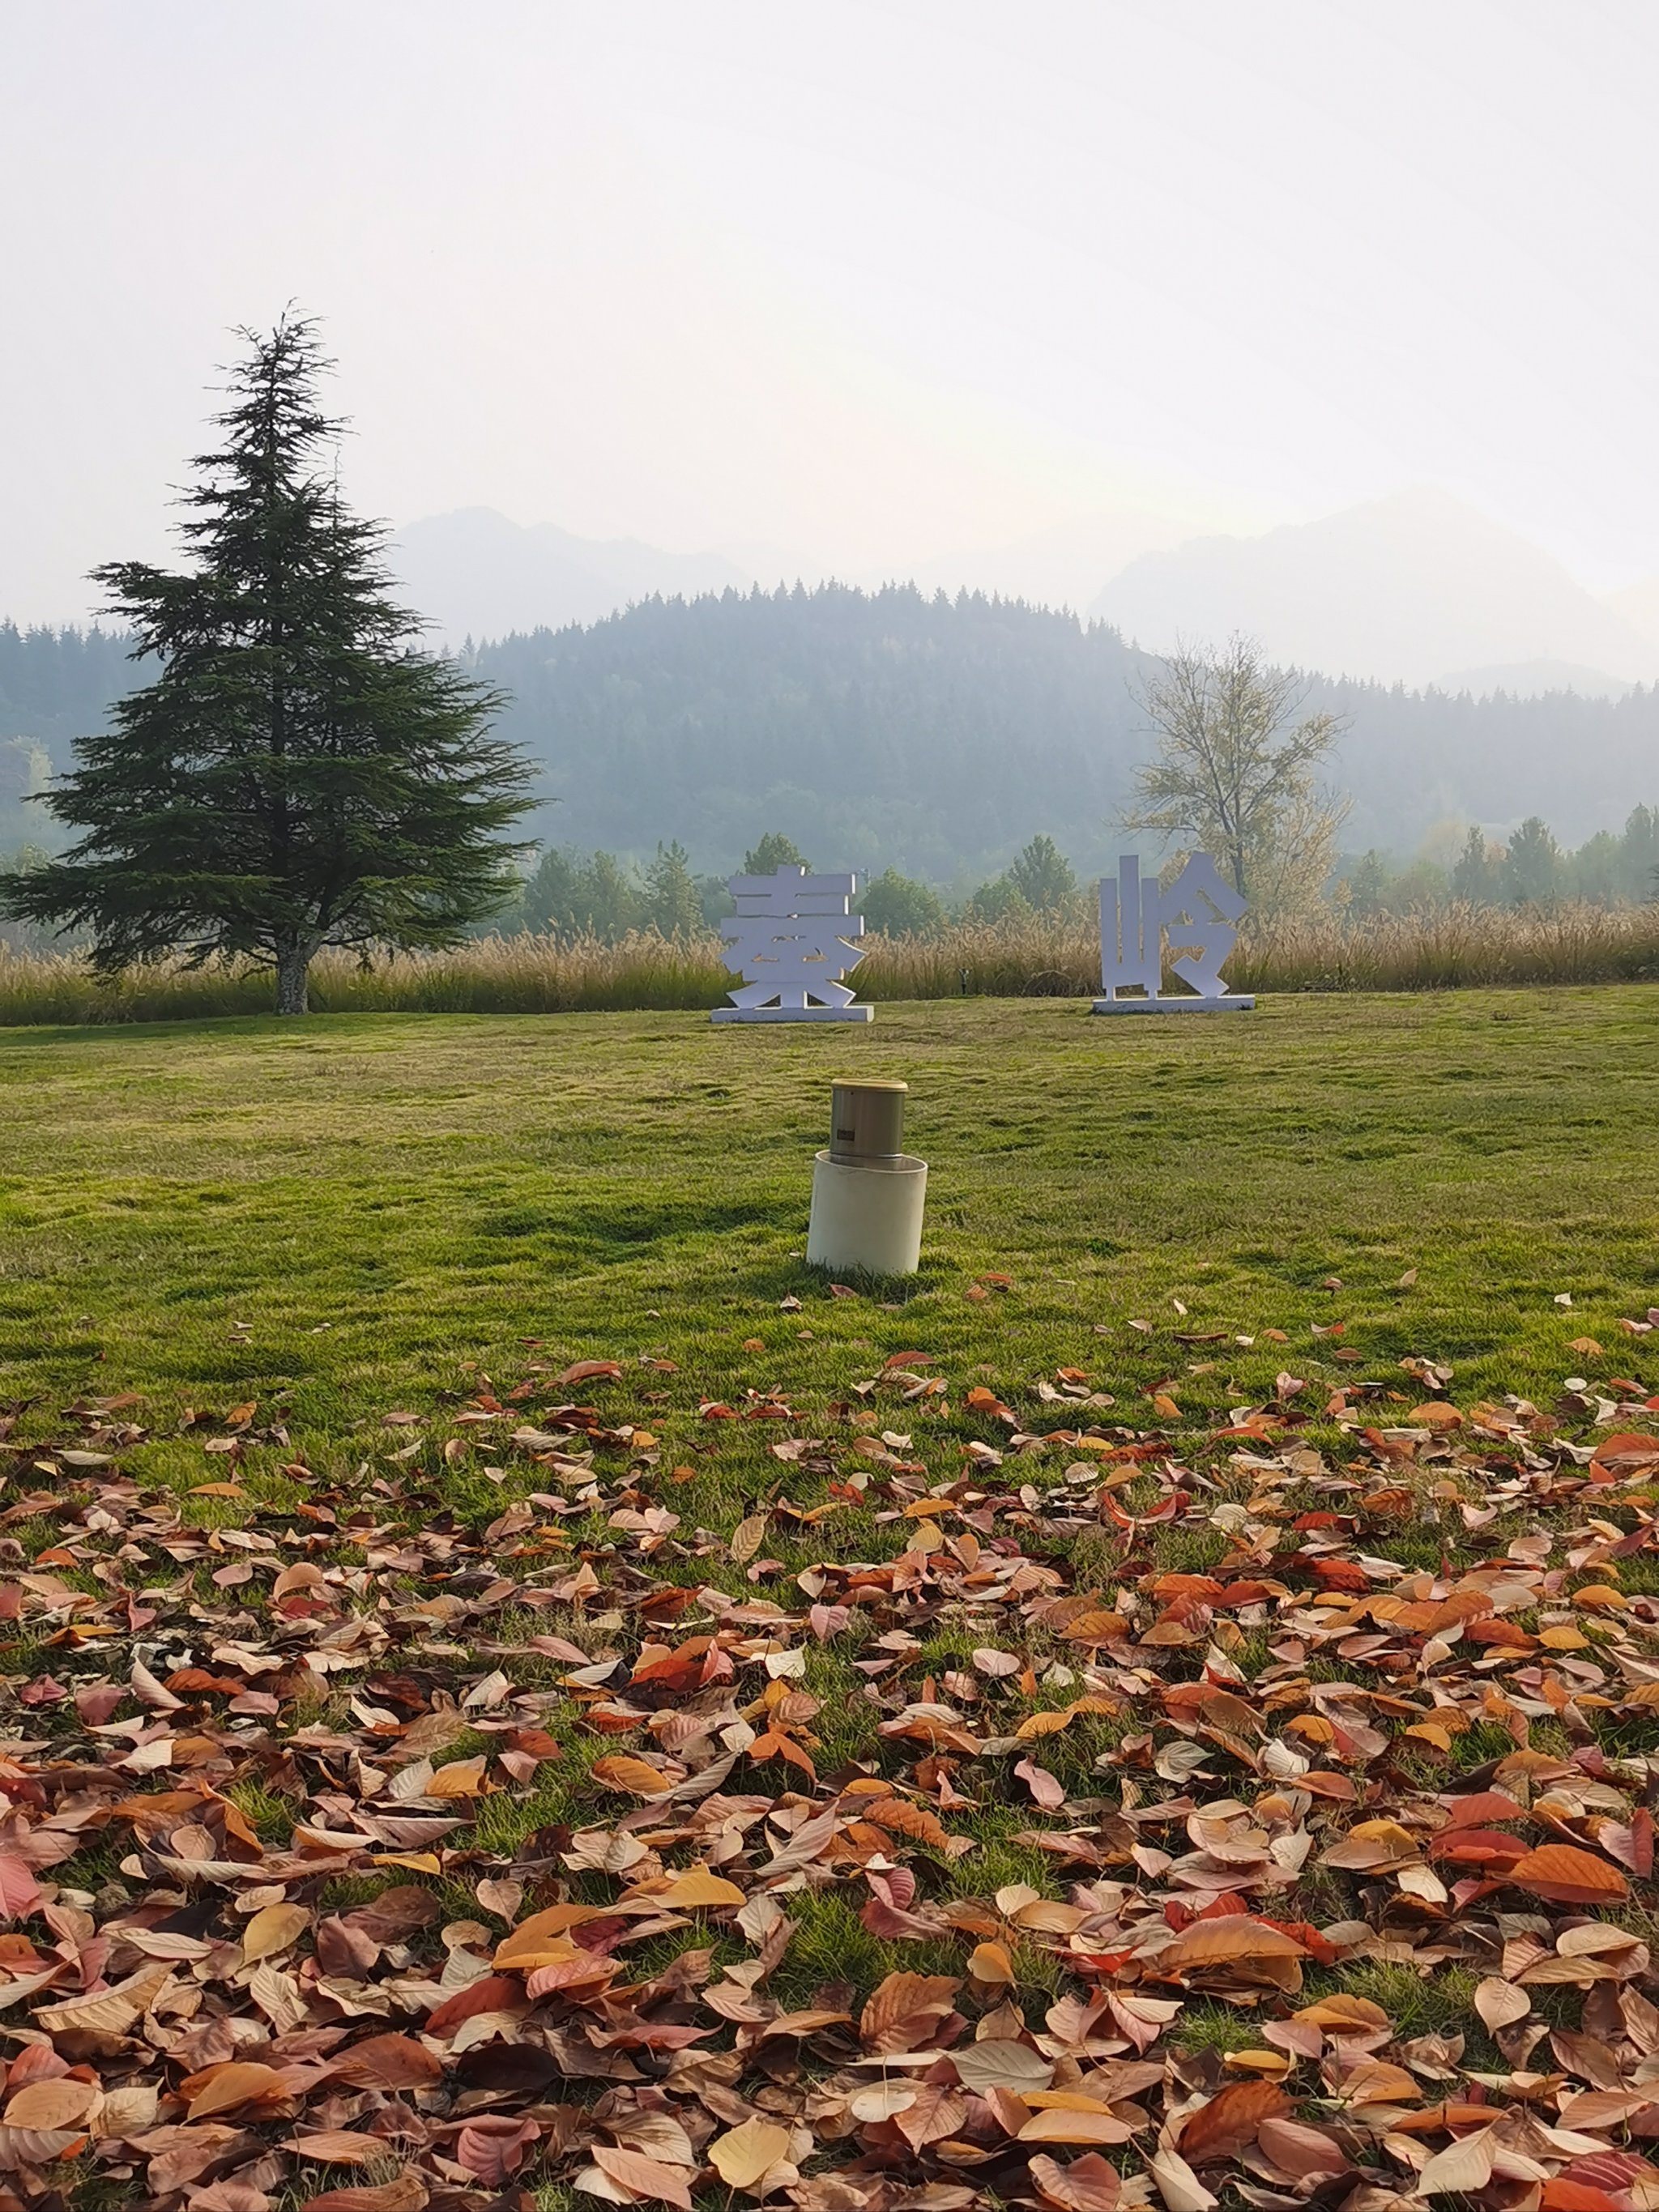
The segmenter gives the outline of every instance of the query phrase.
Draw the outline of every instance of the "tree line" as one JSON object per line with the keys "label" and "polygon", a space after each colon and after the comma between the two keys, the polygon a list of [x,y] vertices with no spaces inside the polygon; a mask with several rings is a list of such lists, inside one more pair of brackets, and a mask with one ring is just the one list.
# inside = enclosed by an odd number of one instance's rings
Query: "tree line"
{"label": "tree line", "polygon": [[[639,867],[605,848],[546,849],[526,878],[521,826],[545,793],[514,718],[557,689],[559,741],[576,747],[566,791],[609,780],[633,824],[688,810],[687,838],[764,806],[811,819],[839,868],[888,860],[860,901],[869,927],[903,934],[938,928],[951,911],[935,871],[903,860],[923,830],[947,854],[976,836],[997,858],[954,905],[971,920],[1079,909],[1079,873],[1111,861],[1122,830],[1207,852],[1261,913],[1296,914],[1328,890],[1349,799],[1326,781],[1352,725],[1339,688],[1269,668],[1249,641],[1151,659],[1099,626],[969,595],[927,600],[909,586],[871,595],[836,587],[643,606],[590,630],[511,641],[456,660],[422,648],[421,618],[400,605],[385,562],[385,528],[355,515],[340,494],[337,422],[319,397],[327,363],[313,323],[285,316],[269,334],[250,332],[185,504],[183,569],[116,561],[94,572],[139,663],[155,663],[153,679],[114,696],[46,795],[46,813],[71,841],[0,874],[0,918],[85,944],[100,975],[163,957],[250,959],[275,971],[279,1012],[305,1012],[310,963],[323,947],[439,949],[490,924],[614,936],[642,927],[681,937],[719,921],[726,892],[676,836]],[[1625,829],[1565,857],[1539,817],[1495,852],[1475,830],[1447,872],[1453,894],[1537,903],[1593,875],[1611,896],[1650,895],[1643,874],[1653,820],[1640,808]],[[104,636],[24,635],[0,630],[0,677],[31,713],[52,663],[85,704],[112,678]],[[746,872],[804,864],[785,818],[745,854]],[[1373,851],[1334,886],[1350,904],[1387,897],[1392,878]],[[621,635],[672,637],[678,653],[623,673],[613,647]],[[1073,852],[1042,825],[1011,858],[1008,823],[1048,805]],[[1136,719],[1134,753],[1098,742],[1112,717]],[[915,777],[917,728],[950,772]],[[15,741],[3,756],[14,782],[40,769]],[[1035,672],[1051,713],[1025,720]],[[733,712],[739,667],[750,712]]]}
{"label": "tree line", "polygon": [[1601,831],[1572,849],[1562,844],[1541,817],[1529,816],[1504,841],[1492,839],[1477,826],[1468,825],[1455,847],[1448,824],[1416,855],[1407,860],[1373,848],[1344,861],[1330,890],[1334,901],[1356,915],[1407,913],[1455,901],[1476,906],[1547,907],[1574,900],[1611,908],[1644,904],[1659,898],[1659,808],[1638,803],[1630,812],[1620,832]]}

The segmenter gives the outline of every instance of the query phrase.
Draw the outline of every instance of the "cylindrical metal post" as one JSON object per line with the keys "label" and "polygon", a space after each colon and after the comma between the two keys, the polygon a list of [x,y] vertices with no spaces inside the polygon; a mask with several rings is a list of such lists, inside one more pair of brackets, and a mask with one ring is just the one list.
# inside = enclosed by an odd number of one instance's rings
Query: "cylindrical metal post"
{"label": "cylindrical metal post", "polygon": [[816,1157],[806,1258],[811,1265],[879,1275],[914,1274],[919,1267],[927,1164],[900,1151],[907,1085],[896,1082],[837,1083],[832,1088],[831,1146]]}

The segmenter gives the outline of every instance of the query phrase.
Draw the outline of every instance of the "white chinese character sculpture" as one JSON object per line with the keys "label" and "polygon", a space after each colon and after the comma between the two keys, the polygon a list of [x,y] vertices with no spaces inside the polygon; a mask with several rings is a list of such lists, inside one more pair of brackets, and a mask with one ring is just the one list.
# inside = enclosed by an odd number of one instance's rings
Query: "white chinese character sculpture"
{"label": "white chinese character sculpture", "polygon": [[839,980],[860,963],[864,953],[852,942],[864,934],[864,920],[849,910],[858,880],[854,874],[810,876],[802,866],[782,866],[772,876],[734,876],[728,880],[738,913],[720,925],[720,935],[729,947],[725,965],[744,977],[744,987],[730,994],[733,1004],[714,1010],[713,1021],[758,1023],[872,1020],[873,1008],[854,1003],[854,993]]}
{"label": "white chinese character sculpture", "polygon": [[[1245,910],[1245,900],[1223,882],[1211,857],[1199,853],[1188,857],[1168,888],[1161,888],[1155,873],[1143,883],[1136,855],[1120,855],[1118,877],[1102,878],[1099,887],[1103,996],[1094,1002],[1095,1013],[1244,1010],[1255,1006],[1253,996],[1230,992],[1218,970],[1237,940],[1237,924]],[[1192,994],[1164,993],[1163,973],[1166,939],[1172,950],[1170,967],[1192,988]]]}

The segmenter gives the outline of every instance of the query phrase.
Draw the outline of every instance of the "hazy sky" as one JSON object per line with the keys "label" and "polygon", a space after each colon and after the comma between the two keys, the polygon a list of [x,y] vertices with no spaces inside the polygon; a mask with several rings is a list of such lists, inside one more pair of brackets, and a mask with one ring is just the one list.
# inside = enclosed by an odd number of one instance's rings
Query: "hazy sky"
{"label": "hazy sky", "polygon": [[674,549],[763,544],[860,571],[1004,541],[1096,513],[1175,516],[1183,528],[1267,527],[1424,480],[1440,483],[1547,545],[1596,586],[1659,569],[1658,299],[1653,240],[1659,202],[1659,6],[1642,0],[0,0],[0,190],[7,213],[0,614],[43,619],[82,614],[93,561],[163,551],[167,488],[180,480],[234,324],[270,321],[289,298],[325,318],[356,434],[344,469],[356,502],[398,520],[472,503],[592,535],[635,535]]}

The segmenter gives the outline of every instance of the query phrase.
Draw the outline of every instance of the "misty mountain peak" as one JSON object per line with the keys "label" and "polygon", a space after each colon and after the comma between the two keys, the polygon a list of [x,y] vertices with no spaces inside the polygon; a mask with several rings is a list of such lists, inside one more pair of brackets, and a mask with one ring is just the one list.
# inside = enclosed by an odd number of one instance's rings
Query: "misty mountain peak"
{"label": "misty mountain peak", "polygon": [[1255,538],[1205,538],[1131,562],[1097,597],[1090,610],[1152,651],[1242,631],[1260,639],[1274,659],[1337,675],[1419,685],[1437,682],[1449,671],[1556,661],[1632,682],[1659,672],[1659,653],[1629,620],[1577,583],[1559,561],[1441,487],[1422,484]]}

